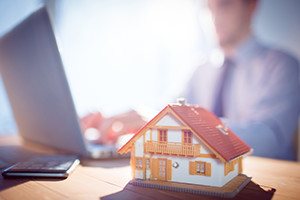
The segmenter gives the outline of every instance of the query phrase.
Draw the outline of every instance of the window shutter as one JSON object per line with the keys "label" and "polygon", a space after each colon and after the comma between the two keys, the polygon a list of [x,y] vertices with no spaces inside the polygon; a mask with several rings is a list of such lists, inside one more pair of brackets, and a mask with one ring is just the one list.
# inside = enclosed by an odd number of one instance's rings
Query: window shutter
{"label": "window shutter", "polygon": [[224,175],[226,176],[228,173],[228,163],[226,161],[224,164]]}
{"label": "window shutter", "polygon": [[172,160],[167,160],[167,180],[171,180],[172,178]]}
{"label": "window shutter", "polygon": [[242,173],[243,169],[242,164],[242,157],[240,157],[238,161],[238,172],[239,174]]}
{"label": "window shutter", "polygon": [[146,158],[144,156],[142,159],[142,168],[144,172],[146,168]]}
{"label": "window shutter", "polygon": [[234,162],[232,161],[230,162],[226,162],[224,165],[224,174],[225,176],[229,173],[234,170]]}
{"label": "window shutter", "polygon": [[150,161],[151,171],[151,175],[152,179],[158,178],[158,168],[159,162],[158,164],[158,159],[151,159]]}
{"label": "window shutter", "polygon": [[154,159],[150,158],[150,179],[153,179],[154,177],[154,164],[153,166]]}
{"label": "window shutter", "polygon": [[191,175],[195,175],[196,173],[196,162],[194,162],[190,161],[189,164],[189,174]]}
{"label": "window shutter", "polygon": [[206,161],[205,166],[205,176],[211,176],[211,163],[207,163]]}

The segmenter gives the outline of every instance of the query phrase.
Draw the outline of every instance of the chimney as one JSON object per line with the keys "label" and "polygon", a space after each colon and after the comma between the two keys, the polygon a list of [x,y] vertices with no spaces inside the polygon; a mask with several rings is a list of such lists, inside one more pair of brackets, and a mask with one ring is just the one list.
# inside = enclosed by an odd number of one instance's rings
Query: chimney
{"label": "chimney", "polygon": [[181,107],[182,106],[186,105],[186,99],[181,97],[182,98],[177,98],[177,105],[178,103]]}

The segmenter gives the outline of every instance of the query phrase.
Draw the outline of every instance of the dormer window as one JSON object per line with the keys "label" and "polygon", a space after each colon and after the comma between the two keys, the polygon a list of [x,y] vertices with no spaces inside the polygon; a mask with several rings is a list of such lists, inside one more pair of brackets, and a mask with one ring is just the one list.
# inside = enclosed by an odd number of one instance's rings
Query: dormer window
{"label": "dormer window", "polygon": [[216,127],[219,131],[225,135],[228,135],[228,128],[225,126],[221,124],[217,125]]}
{"label": "dormer window", "polygon": [[186,144],[192,144],[192,132],[188,130],[183,130],[183,143]]}
{"label": "dormer window", "polygon": [[158,141],[161,142],[167,142],[167,130],[165,129],[159,129],[158,132]]}

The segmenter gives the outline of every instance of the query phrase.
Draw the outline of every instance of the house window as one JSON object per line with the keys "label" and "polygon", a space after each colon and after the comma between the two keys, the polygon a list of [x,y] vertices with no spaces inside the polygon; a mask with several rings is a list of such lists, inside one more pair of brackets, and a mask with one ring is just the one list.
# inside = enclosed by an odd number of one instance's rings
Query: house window
{"label": "house window", "polygon": [[136,158],[136,169],[143,169],[143,158]]}
{"label": "house window", "polygon": [[196,174],[205,174],[205,162],[197,161],[196,164]]}
{"label": "house window", "polygon": [[211,163],[200,161],[190,161],[189,164],[189,174],[192,175],[211,176]]}
{"label": "house window", "polygon": [[159,142],[167,142],[167,130],[161,129],[159,131],[159,137],[158,138]]}
{"label": "house window", "polygon": [[186,144],[192,144],[192,132],[188,130],[184,130],[183,133],[183,143]]}

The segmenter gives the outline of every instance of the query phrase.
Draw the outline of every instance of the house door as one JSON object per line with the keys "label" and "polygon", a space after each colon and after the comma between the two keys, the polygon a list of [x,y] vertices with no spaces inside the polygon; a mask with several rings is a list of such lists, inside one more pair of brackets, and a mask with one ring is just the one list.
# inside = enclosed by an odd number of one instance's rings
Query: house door
{"label": "house door", "polygon": [[158,169],[159,167],[158,172],[158,179],[161,180],[166,180],[167,168],[166,170],[167,164],[166,159],[158,159]]}

